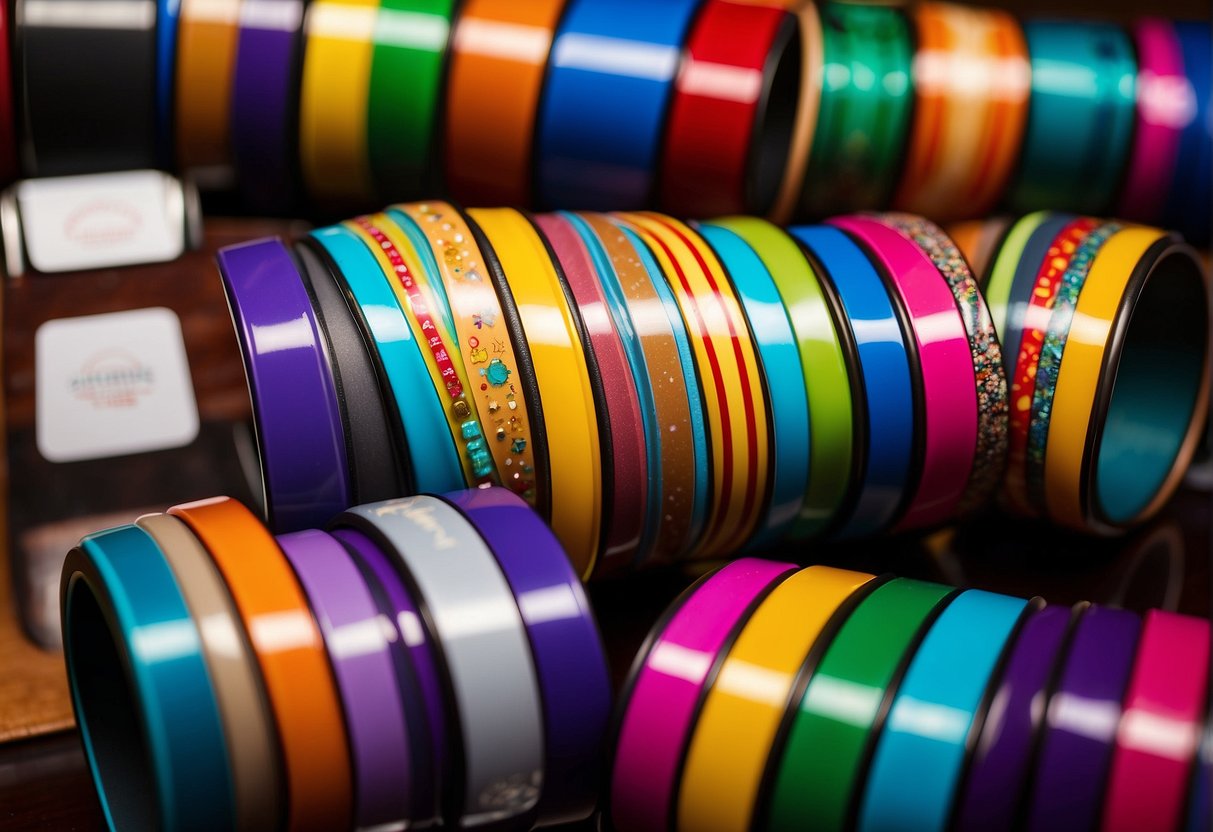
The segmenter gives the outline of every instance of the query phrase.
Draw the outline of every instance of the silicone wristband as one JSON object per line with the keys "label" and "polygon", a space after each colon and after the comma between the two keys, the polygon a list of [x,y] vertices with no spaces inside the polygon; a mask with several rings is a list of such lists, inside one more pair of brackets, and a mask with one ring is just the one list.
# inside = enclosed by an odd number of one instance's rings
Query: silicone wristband
{"label": "silicone wristband", "polygon": [[252,400],[264,488],[263,502],[272,527],[282,530],[305,528],[317,524],[349,504],[348,474],[343,432],[332,374],[312,306],[293,258],[280,240],[271,238],[223,248],[216,257],[238,337]]}
{"label": "silicone wristband", "polygon": [[489,251],[483,251],[467,223],[455,208],[445,203],[413,203],[390,209],[389,214],[410,237],[417,236],[415,249],[423,255],[428,246],[435,268],[431,285],[442,288],[447,299],[465,367],[473,372],[473,396],[483,425],[493,438],[489,445],[502,483],[543,512],[548,498],[546,484],[547,460],[537,447],[543,439],[543,421],[537,394],[531,392],[524,377],[533,374],[529,347],[511,336],[503,305],[486,276],[491,276]]}
{"label": "silicone wristband", "polygon": [[649,202],[664,122],[680,64],[680,51],[700,2],[696,0],[570,0],[552,47],[536,133],[538,202],[545,207],[604,209],[637,209]]}
{"label": "silicone wristband", "polygon": [[[1178,488],[1203,432],[1208,406],[1209,295],[1202,269],[1192,249],[1160,231],[1131,227],[1112,236],[1097,255],[1074,312],[1081,326],[1071,328],[1054,395],[1045,470],[1045,491],[1050,515],[1069,526],[1117,531],[1142,522],[1157,512]],[[1139,431],[1147,425],[1153,441],[1141,443]]]}
{"label": "silicone wristband", "polygon": [[389,644],[366,584],[340,543],[322,531],[310,530],[280,536],[276,539],[306,593],[320,629],[344,709],[354,775],[354,817],[359,826],[400,823],[408,818],[412,787],[409,775],[408,738],[388,650]]}
{"label": "silicone wristband", "polygon": [[180,520],[161,513],[138,518],[137,525],[153,539],[172,571],[193,621],[199,623],[200,649],[214,689],[231,771],[231,783],[235,812],[235,829],[250,832],[271,828],[278,823],[282,812],[283,772],[278,756],[278,737],[254,654],[246,636],[240,629],[237,612],[230,595],[208,552]]}
{"label": "silicone wristband", "polygon": [[1210,657],[1210,625],[1208,619],[1152,610],[1146,613],[1112,760],[1101,828],[1107,832],[1147,828],[1176,828],[1183,819],[1188,782],[1199,745],[1208,692]]}
{"label": "silicone wristband", "polygon": [[715,222],[744,238],[763,259],[774,280],[796,335],[807,392],[810,421],[810,442],[808,486],[799,516],[789,533],[793,539],[803,539],[823,532],[833,522],[849,488],[854,439],[853,408],[851,382],[838,323],[834,319],[815,270],[795,241],[783,231],[762,220],[736,217]]}
{"label": "silicone wristband", "polygon": [[461,510],[490,546],[514,594],[529,636],[544,706],[545,782],[539,809],[540,822],[547,824],[568,823],[588,818],[595,806],[611,706],[611,682],[598,628],[580,580],[550,530],[522,499],[502,488],[492,488],[451,493],[443,497]]}
{"label": "silicone wristband", "polygon": [[1047,212],[1036,212],[1020,219],[1011,225],[997,250],[991,254],[989,266],[981,280],[981,287],[991,313],[992,321],[1002,344],[1004,361],[1012,361],[1018,353],[1017,342],[1013,344],[1012,339],[1017,335],[1008,324],[1009,305],[1011,301],[1012,287],[1017,271],[1025,259],[1026,246],[1039,227],[1053,215]]}
{"label": "silicone wristband", "polygon": [[[511,209],[474,209],[467,213],[491,242],[517,307],[527,336],[545,409],[546,440],[550,449],[552,509],[551,522],[569,557],[583,577],[591,575],[595,566],[601,533],[603,479],[599,442],[606,414],[597,412],[575,315],[543,242],[525,216]],[[552,328],[553,313],[563,326]]]}
{"label": "silicone wristband", "polygon": [[352,773],[341,705],[324,649],[323,641],[302,589],[271,534],[249,510],[231,498],[219,497],[171,507],[168,513],[184,521],[210,553],[228,587],[257,658],[277,727],[286,778],[287,811],[285,827],[292,830],[330,830],[351,822]]}
{"label": "silicone wristband", "polygon": [[1031,61],[1032,91],[1018,170],[1007,193],[1007,202],[1016,212],[1048,207],[1098,215],[1107,211],[1130,150],[1135,111],[1136,67],[1131,40],[1120,27],[1107,23],[1046,21],[1034,20],[1024,26]]}
{"label": "silicone wristband", "polygon": [[367,351],[356,321],[348,308],[336,281],[337,268],[327,251],[311,237],[306,237],[295,249],[301,265],[301,274],[312,301],[315,315],[328,344],[345,431],[351,483],[351,504],[388,498],[412,490],[407,462],[407,447],[396,450],[393,432],[388,423],[386,403],[382,397],[373,360]]}
{"label": "silicone wristband", "polygon": [[[7,183],[18,178],[20,174],[20,165],[18,155],[18,133],[16,123],[16,106],[13,74],[15,63],[13,56],[15,21],[8,10],[7,3],[0,10],[0,182]],[[159,6],[156,14],[163,15],[165,10]],[[172,31],[175,38],[175,26]]]}
{"label": "silicone wristband", "polygon": [[877,271],[856,244],[840,230],[825,226],[792,228],[789,232],[811,250],[822,267],[821,280],[830,280],[839,298],[856,343],[867,406],[867,449],[862,484],[851,513],[837,534],[845,538],[877,533],[891,524],[910,484],[915,453],[915,408],[910,349],[890,297]]}
{"label": "silicone wristband", "polygon": [[659,214],[636,213],[624,218],[643,236],[666,273],[692,339],[700,382],[704,394],[713,449],[713,502],[708,528],[697,552],[699,558],[734,551],[753,531],[766,497],[769,460],[768,403],[762,383],[762,368],[741,306],[718,259],[695,232],[677,221]]}
{"label": "silicone wristband", "polygon": [[[426,181],[434,162],[436,135],[439,124],[449,37],[455,5],[454,0],[381,0],[374,27],[374,47],[370,73],[366,117],[367,140],[370,168],[376,190],[383,201],[412,197],[428,185]],[[401,94],[400,79],[408,79],[408,94]]]}
{"label": "silicone wristband", "polygon": [[774,769],[768,828],[779,829],[814,827],[823,830],[845,829],[857,796],[862,789],[865,755],[873,746],[895,690],[899,672],[912,657],[914,647],[957,592],[941,585],[897,578],[875,589],[849,615],[808,681],[801,698],[794,697],[786,719],[791,719],[781,751],[772,750],[769,766],[778,766]]}
{"label": "silicone wristband", "polygon": [[562,0],[534,0],[525,4],[505,0],[467,0],[461,6],[452,37],[448,69],[444,134],[445,179],[450,190],[459,199],[475,199],[485,204],[523,206],[531,204],[532,176],[532,151],[536,123],[553,37],[565,4]]}
{"label": "silicone wristband", "polygon": [[1092,263],[1108,239],[1122,228],[1117,223],[1105,223],[1092,230],[1084,239],[1072,256],[1056,291],[1047,331],[1042,342],[1036,368],[1036,383],[1033,396],[1027,443],[1025,472],[1027,480],[1029,505],[1036,511],[1042,513],[1048,511],[1045,502],[1046,451],[1058,378],[1070,329],[1074,320],[1079,295],[1086,282]]}
{"label": "silicone wristband", "polygon": [[[811,663],[829,641],[832,627],[849,612],[848,599],[873,579],[873,575],[815,565],[798,572],[779,585],[756,610],[726,658],[705,702],[689,746],[678,799],[677,828],[684,829],[749,829],[769,750],[801,666]],[[756,673],[764,680],[759,692],[751,683]]]}
{"label": "silicone wristband", "polygon": [[631,564],[637,554],[644,531],[648,481],[647,452],[639,400],[621,339],[610,315],[594,264],[587,248],[570,222],[559,215],[544,215],[534,221],[555,252],[576,303],[601,375],[605,400],[610,403],[606,413],[610,429],[610,456],[604,460],[604,483],[608,469],[612,486],[609,496],[605,494],[604,539],[597,568],[599,574]]}
{"label": "silicone wristband", "polygon": [[899,209],[943,220],[988,214],[1000,197],[1018,154],[1027,116],[1030,81],[1027,47],[1017,21],[1008,13],[929,1],[914,8],[917,43],[913,72],[915,107],[902,178],[893,202]]}
{"label": "silicone wristband", "polygon": [[873,758],[856,828],[867,830],[903,825],[917,829],[945,829],[961,770],[971,727],[977,717],[988,685],[1010,641],[1030,607],[1025,600],[971,589],[957,596],[939,617],[923,641],[909,667],[895,699]]}
{"label": "silicone wristband", "polygon": [[67,556],[62,570],[60,610],[63,623],[65,657],[72,700],[94,784],[108,825],[113,829],[160,827],[166,830],[199,830],[232,827],[235,821],[231,774],[220,714],[197,630],[173,573],[153,539],[139,527],[125,526],[87,536]]}
{"label": "silicone wristband", "polygon": [[1032,789],[1025,790],[1026,825],[1028,830],[1095,828],[1104,796],[1107,773],[1140,630],[1140,617],[1130,612],[1092,606],[1077,624],[1063,672],[1045,713],[1046,727],[1034,768]]}
{"label": "silicone wristband", "polygon": [[609,809],[614,828],[648,832],[669,828],[682,759],[709,681],[717,672],[725,650],[749,619],[752,611],[780,581],[796,571],[794,565],[743,557],[726,565],[688,590],[654,627],[645,646],[638,654],[630,674],[632,684],[621,699],[621,716],[611,776]]}
{"label": "silicone wristband", "polygon": [[303,34],[304,0],[241,0],[232,82],[230,118],[231,152],[242,197],[261,212],[277,212],[293,207],[297,194],[296,166],[298,134],[298,91],[303,57]]}
{"label": "silicone wristband", "polygon": [[14,18],[12,48],[14,82],[21,85],[21,113],[16,122],[20,131],[22,172],[27,176],[53,176],[155,167],[157,162],[156,137],[157,6],[146,0],[116,0],[104,3],[81,3],[70,0],[28,0],[13,4]]}
{"label": "silicone wristband", "polygon": [[1173,23],[1182,48],[1185,73],[1195,105],[1182,133],[1175,176],[1172,182],[1164,218],[1165,227],[1179,229],[1192,244],[1207,246],[1213,229],[1213,153],[1213,51],[1208,49],[1208,30],[1200,21]]}
{"label": "silicone wristband", "polygon": [[749,552],[765,547],[782,538],[798,516],[805,494],[809,464],[809,416],[804,378],[796,337],[770,271],[752,247],[733,231],[709,223],[696,227],[700,234],[713,248],[727,270],[747,318],[762,363],[764,388],[771,410],[769,505],[746,547]]}
{"label": "silicone wristband", "polygon": [[907,141],[914,96],[910,78],[914,48],[912,32],[904,11],[900,8],[829,2],[819,9],[824,37],[820,75],[820,106],[798,209],[801,218],[885,205],[900,173],[899,164]]}
{"label": "silicone wristband", "polygon": [[1133,37],[1138,63],[1135,130],[1125,178],[1121,187],[1117,215],[1132,219],[1150,221],[1160,218],[1170,183],[1174,179],[1182,131],[1192,116],[1195,106],[1185,71],[1182,47],[1173,24],[1160,18],[1145,18],[1137,21],[1133,28]]}
{"label": "silicone wristband", "polygon": [[1052,692],[1052,682],[1058,676],[1072,624],[1082,610],[1050,605],[1029,618],[1016,641],[993,699],[998,705],[990,708],[974,748],[973,757],[963,786],[958,792],[956,830],[988,830],[995,832],[1013,829],[1023,794],[1023,787],[1030,774],[1032,756],[1044,727],[1044,706]]}
{"label": "silicone wristband", "polygon": [[233,99],[235,69],[242,11],[241,0],[181,0],[178,23],[178,38],[175,77],[175,122],[178,164],[187,169],[229,165],[231,160],[230,116]]}
{"label": "silicone wristband", "polygon": [[332,537],[344,546],[355,566],[359,570],[379,609],[385,626],[391,634],[388,640],[397,691],[400,695],[408,742],[413,799],[409,817],[415,825],[425,826],[437,821],[443,785],[440,781],[447,755],[444,698],[439,679],[434,652],[416,603],[409,595],[397,570],[387,555],[365,535],[353,529],[343,528],[332,531]]}
{"label": "silicone wristband", "polygon": [[922,370],[925,411],[925,431],[923,469],[912,498],[896,528],[903,529],[934,525],[950,517],[961,499],[973,466],[977,432],[977,399],[975,392],[973,364],[966,334],[952,293],[937,269],[919,249],[895,231],[875,220],[861,217],[832,219],[831,223],[853,235],[888,272],[895,291],[910,315]]}
{"label": "silicone wristband", "polygon": [[[783,55],[793,54],[799,49],[799,78],[788,77],[785,83],[797,86],[797,98],[791,118],[791,130],[789,144],[782,160],[772,157],[767,162],[783,162],[782,176],[774,195],[767,218],[781,226],[792,220],[803,187],[821,102],[823,67],[821,57],[823,50],[822,20],[816,3],[790,3],[782,5],[795,16],[796,32]],[[786,62],[780,66],[786,78],[795,69],[787,67]]]}
{"label": "silicone wristband", "polygon": [[401,433],[397,451],[409,454],[416,490],[426,492],[463,486],[463,478],[458,455],[446,425],[445,410],[430,380],[420,351],[392,289],[382,277],[382,269],[369,248],[352,232],[343,226],[332,226],[309,233],[332,257],[337,267],[338,281],[381,373],[381,390],[388,405],[388,421]]}
{"label": "silicone wristband", "polygon": [[[660,303],[646,305],[653,318],[652,324],[661,331],[667,326],[674,337],[681,376],[673,376],[670,384],[683,390],[689,416],[689,438],[692,455],[693,486],[687,494],[679,493],[675,497],[689,500],[687,532],[680,549],[673,550],[680,557],[684,557],[701,538],[707,521],[711,484],[706,407],[697,373],[688,330],[664,273],[646,243],[627,226],[617,225],[621,235],[635,253],[645,277],[636,281],[637,290],[650,286]],[[680,519],[672,516],[678,501],[667,497],[666,512],[675,523]],[[663,437],[663,448],[671,444],[672,436]],[[642,322],[646,313],[633,306],[634,314],[640,314]],[[671,546],[679,539],[671,534]],[[671,524],[667,521],[662,527],[668,529]],[[664,314],[664,323],[657,317]]]}
{"label": "silicone wristband", "polygon": [[707,0],[689,33],[684,56],[676,80],[663,140],[658,200],[664,210],[677,215],[708,216],[737,212],[766,213],[777,195],[791,144],[799,93],[800,33],[796,18],[782,7]]}
{"label": "silicone wristband", "polygon": [[1002,480],[1007,458],[1008,385],[999,342],[988,307],[980,292],[977,281],[960,251],[941,229],[928,220],[903,214],[885,214],[882,219],[919,247],[939,271],[951,290],[965,328],[972,361],[977,403],[977,439],[973,465],[966,490],[959,507],[961,512],[969,512],[987,502]]}
{"label": "silicone wristband", "polygon": [[[530,647],[518,606],[492,552],[469,524],[453,507],[434,497],[421,496],[353,508],[336,518],[335,525],[356,527],[396,555],[412,595],[417,598],[424,623],[440,647],[438,657],[447,698],[447,723],[461,756],[448,758],[444,804],[448,822],[463,826],[505,823],[515,826],[530,825],[544,782],[542,706]],[[492,627],[468,627],[468,609],[495,623]]]}
{"label": "silicone wristband", "polygon": [[367,139],[369,96],[376,33],[381,0],[313,0],[308,6],[304,21],[305,41],[300,97],[299,149],[303,178],[311,198],[332,208],[334,203],[354,205],[369,200],[373,193]]}

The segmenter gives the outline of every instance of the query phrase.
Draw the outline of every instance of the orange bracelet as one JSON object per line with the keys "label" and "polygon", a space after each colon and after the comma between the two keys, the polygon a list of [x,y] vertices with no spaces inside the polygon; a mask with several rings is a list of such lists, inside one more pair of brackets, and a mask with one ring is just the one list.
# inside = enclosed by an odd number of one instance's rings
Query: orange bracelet
{"label": "orange bracelet", "polygon": [[178,20],[175,93],[175,125],[178,159],[182,167],[191,168],[226,165],[231,161],[229,119],[230,103],[239,33],[240,0],[182,0]]}
{"label": "orange bracelet", "polygon": [[267,695],[276,718],[286,772],[289,829],[322,832],[349,827],[352,819],[352,773],[342,708],[322,639],[305,594],[273,537],[253,513],[235,499],[221,497],[175,506],[168,513],[184,521],[210,553],[228,586],[260,665]]}

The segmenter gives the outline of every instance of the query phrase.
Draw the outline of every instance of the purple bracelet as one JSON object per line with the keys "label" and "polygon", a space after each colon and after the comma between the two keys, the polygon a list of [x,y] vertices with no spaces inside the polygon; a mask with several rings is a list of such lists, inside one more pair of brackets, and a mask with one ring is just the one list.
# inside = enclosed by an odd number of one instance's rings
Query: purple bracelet
{"label": "purple bracelet", "polygon": [[255,419],[264,484],[264,504],[271,529],[281,532],[319,527],[348,506],[350,497],[346,447],[335,387],[321,332],[296,263],[280,239],[268,238],[221,249],[216,257],[234,324],[241,347]]}
{"label": "purple bracelet", "polygon": [[1040,751],[1026,827],[1031,830],[1066,830],[1093,829],[1100,816],[1110,764],[1141,627],[1140,616],[1130,612],[1093,606],[1084,614],[1075,631],[1065,668],[1047,710],[1047,727]]}
{"label": "purple bracelet", "polygon": [[360,828],[401,824],[410,819],[413,787],[408,749],[409,740],[389,652],[390,643],[382,627],[377,608],[363,578],[340,543],[325,532],[310,530],[278,536],[277,541],[303,586],[320,629],[342,699],[355,777],[355,818]]}
{"label": "purple bracelet", "polygon": [[292,204],[295,186],[292,164],[297,130],[297,105],[302,49],[303,0],[242,0],[230,108],[230,125],[232,149],[242,193],[251,204],[263,210],[279,210]]}
{"label": "purple bracelet", "polygon": [[398,689],[401,693],[404,717],[408,726],[412,757],[414,800],[411,817],[416,826],[437,819],[441,784],[437,780],[445,762],[446,734],[443,698],[434,659],[419,611],[387,556],[364,533],[348,528],[340,528],[331,533],[334,538],[346,546],[356,566],[361,570],[385,620],[396,629],[396,637],[391,641]]}
{"label": "purple bracelet", "polygon": [[1029,774],[1032,753],[1044,721],[1040,700],[1048,695],[1074,614],[1070,607],[1050,606],[1035,613],[1023,626],[999,684],[975,750],[955,827],[958,832],[1001,832],[1013,828],[1024,782]]}
{"label": "purple bracelet", "polygon": [[601,757],[611,714],[611,682],[600,636],[580,580],[552,532],[520,497],[501,487],[448,493],[442,497],[462,511],[493,551],[516,598],[531,645],[544,706],[545,734],[545,782],[538,810],[545,826],[582,820],[592,813],[599,793]]}

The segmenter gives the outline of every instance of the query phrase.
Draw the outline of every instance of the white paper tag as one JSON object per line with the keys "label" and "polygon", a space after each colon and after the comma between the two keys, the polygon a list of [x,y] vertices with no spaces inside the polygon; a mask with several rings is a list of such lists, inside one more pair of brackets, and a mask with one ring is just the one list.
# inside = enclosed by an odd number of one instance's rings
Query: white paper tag
{"label": "white paper tag", "polygon": [[191,443],[199,433],[199,417],[179,318],[167,308],[151,308],[49,321],[38,328],[35,339],[36,391],[36,434],[38,451],[50,462],[70,462],[180,447]]}
{"label": "white paper tag", "polygon": [[185,202],[179,182],[158,171],[144,170],[91,175],[24,180],[16,186],[16,198],[19,208],[27,258],[34,270],[50,273],[144,263],[165,262],[179,257],[185,249]]}

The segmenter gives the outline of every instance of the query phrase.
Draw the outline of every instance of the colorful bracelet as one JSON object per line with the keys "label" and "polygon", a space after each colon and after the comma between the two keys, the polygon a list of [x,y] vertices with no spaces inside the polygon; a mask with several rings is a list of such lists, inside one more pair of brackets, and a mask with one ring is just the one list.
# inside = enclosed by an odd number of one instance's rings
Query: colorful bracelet
{"label": "colorful bracelet", "polygon": [[184,169],[222,167],[231,164],[231,112],[233,103],[236,60],[241,30],[242,0],[181,0],[178,21],[175,80],[175,131],[177,139],[177,161]]}

